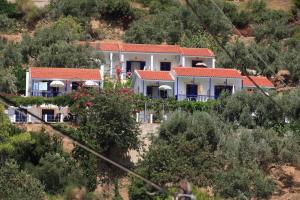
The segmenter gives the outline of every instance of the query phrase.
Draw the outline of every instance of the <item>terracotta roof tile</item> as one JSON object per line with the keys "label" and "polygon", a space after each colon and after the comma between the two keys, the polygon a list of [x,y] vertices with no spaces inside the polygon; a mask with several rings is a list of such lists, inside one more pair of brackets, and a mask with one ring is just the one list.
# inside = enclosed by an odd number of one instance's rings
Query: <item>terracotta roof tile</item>
{"label": "terracotta roof tile", "polygon": [[188,56],[201,56],[199,55],[203,56],[208,57],[213,57],[215,56],[213,52],[210,49],[206,48],[181,48],[181,51],[183,55]]}
{"label": "terracotta roof tile", "polygon": [[31,78],[46,79],[50,79],[75,80],[101,80],[100,70],[98,69],[92,69],[72,68],[58,68],[38,67],[30,67],[29,70]]}
{"label": "terracotta roof tile", "polygon": [[96,49],[103,51],[120,51],[120,45],[117,43],[98,43],[100,44],[96,44]]}
{"label": "terracotta roof tile", "polygon": [[[271,81],[266,78],[268,77],[260,76],[250,76],[255,83],[261,87],[268,88],[274,88],[274,86]],[[244,76],[243,77],[243,86],[246,87],[256,87],[253,83],[248,77]]]}
{"label": "terracotta roof tile", "polygon": [[128,52],[137,52],[154,53],[173,53],[177,54],[179,51],[179,47],[176,45],[163,45],[145,44],[122,44],[121,47],[121,51]]}
{"label": "terracotta roof tile", "polygon": [[169,71],[148,71],[140,70],[136,70],[135,73],[138,74],[139,77],[141,77],[141,79],[146,80],[158,80],[173,81],[173,79]]}
{"label": "terracotta roof tile", "polygon": [[91,46],[101,51],[112,51],[133,52],[154,53],[165,53],[180,54],[188,56],[197,56],[214,57],[214,54],[210,49],[206,48],[184,48],[177,45],[168,45],[148,44],[138,44],[118,43],[108,43],[102,42],[95,45],[94,43],[90,43]]}
{"label": "terracotta roof tile", "polygon": [[187,67],[176,67],[172,69],[174,70],[174,71],[177,76],[182,76],[201,77],[212,77],[231,78],[242,78],[242,77],[239,71],[235,69],[216,68],[205,68]]}

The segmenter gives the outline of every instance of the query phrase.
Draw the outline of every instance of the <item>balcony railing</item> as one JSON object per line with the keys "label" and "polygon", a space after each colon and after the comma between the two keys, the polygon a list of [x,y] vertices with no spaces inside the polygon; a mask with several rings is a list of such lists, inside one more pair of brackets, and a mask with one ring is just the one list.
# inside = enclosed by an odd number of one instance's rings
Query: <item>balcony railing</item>
{"label": "balcony railing", "polygon": [[183,95],[179,94],[181,95],[177,95],[177,100],[180,101],[184,100],[193,101],[199,101],[206,102],[206,101],[215,99],[215,96],[203,95]]}
{"label": "balcony railing", "polygon": [[59,96],[63,94],[64,94],[64,92],[60,92],[46,91],[32,91],[31,94],[31,96],[36,96],[51,97]]}

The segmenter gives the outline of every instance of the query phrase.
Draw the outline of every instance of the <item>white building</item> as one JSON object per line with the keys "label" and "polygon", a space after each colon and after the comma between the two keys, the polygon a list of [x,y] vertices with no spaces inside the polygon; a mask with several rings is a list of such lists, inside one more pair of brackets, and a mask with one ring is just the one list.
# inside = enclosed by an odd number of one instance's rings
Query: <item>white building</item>
{"label": "white building", "polygon": [[60,68],[38,67],[30,67],[26,75],[26,96],[36,96],[53,97],[57,96],[74,91],[80,86],[93,87],[91,86],[98,87],[102,87],[103,82],[102,81],[103,79],[102,74],[99,69],[94,69],[72,68]]}
{"label": "white building", "polygon": [[170,72],[152,71],[148,71],[136,70],[133,76],[133,83],[134,92],[152,98],[159,98],[174,97],[178,100],[183,100],[206,101],[210,99],[217,99],[224,90],[232,94],[243,89],[243,78],[238,70],[232,69],[193,67],[174,67]]}
{"label": "white building", "polygon": [[172,68],[178,66],[191,66],[193,67],[200,63],[202,63],[209,68],[215,68],[215,56],[213,52],[209,49],[205,48],[186,48],[175,45],[164,45],[142,44],[111,43],[98,43],[93,42],[88,44],[98,51],[102,53],[104,57],[105,71],[105,75],[115,79],[117,69],[119,66],[121,73],[120,73],[122,81],[126,79],[126,73],[134,73],[135,70],[166,71],[171,71]]}
{"label": "white building", "polygon": [[[63,95],[75,91],[80,87],[92,87],[101,88],[103,84],[103,78],[101,74],[99,69],[90,69],[68,68],[59,68],[37,67],[30,67],[28,72],[26,74],[26,96],[32,96],[53,97]],[[10,107],[8,110],[8,114],[10,118],[13,123],[31,123],[40,122],[39,118],[41,118],[47,122],[62,122],[66,120],[72,118],[70,111],[68,107],[61,107],[56,105],[48,104],[43,104],[41,105],[35,105],[23,107],[26,111],[29,111],[35,115],[31,115],[26,112],[21,112],[18,108],[14,107]]]}

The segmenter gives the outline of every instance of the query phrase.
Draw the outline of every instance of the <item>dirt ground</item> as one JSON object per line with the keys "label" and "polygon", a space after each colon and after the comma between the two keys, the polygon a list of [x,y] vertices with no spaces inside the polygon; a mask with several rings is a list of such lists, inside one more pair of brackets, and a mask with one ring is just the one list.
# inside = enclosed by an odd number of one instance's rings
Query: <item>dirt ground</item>
{"label": "dirt ground", "polygon": [[300,198],[300,169],[292,166],[283,165],[285,166],[276,166],[271,168],[270,171],[272,177],[275,181],[277,185],[277,189],[276,190],[271,198],[271,200],[299,200]]}
{"label": "dirt ground", "polygon": [[[293,4],[292,0],[266,0],[267,4],[267,7],[271,9],[278,10],[282,10],[289,11]],[[235,3],[239,5],[243,8],[245,8],[247,3],[250,0],[234,0]]]}

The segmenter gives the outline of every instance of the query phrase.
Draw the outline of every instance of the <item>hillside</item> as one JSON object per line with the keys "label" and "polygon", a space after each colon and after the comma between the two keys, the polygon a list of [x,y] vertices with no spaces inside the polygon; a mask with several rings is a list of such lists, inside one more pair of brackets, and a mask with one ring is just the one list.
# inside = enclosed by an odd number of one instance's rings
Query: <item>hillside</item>
{"label": "hillside", "polygon": [[[0,95],[27,109],[25,114],[0,104],[0,199],[59,199],[97,200],[102,199],[165,200],[182,190],[191,190],[198,200],[243,199],[298,200],[300,193],[300,8],[300,0],[216,0],[218,8],[208,0],[190,0],[188,6],[185,0],[20,0],[13,1],[0,0]],[[94,154],[81,148],[66,137],[52,137],[59,131],[114,161],[118,162],[154,183],[166,189],[167,193],[159,193],[156,189],[101,159]],[[214,73],[195,77],[196,72],[179,75],[170,67],[175,58],[179,65],[187,60],[196,66],[209,57],[213,66],[231,69],[206,69],[202,62],[197,70],[219,70],[217,78]],[[146,45],[131,45],[131,50],[122,52],[124,45],[111,45],[119,48],[98,51],[90,44],[105,41],[120,43],[157,44],[175,45],[177,53],[157,50],[168,45],[157,46],[154,52],[145,52]],[[11,122],[17,118],[28,117],[29,108],[37,108],[47,122],[49,116],[54,117],[54,111],[47,107],[51,104],[57,105],[57,111],[52,128],[46,128],[29,120],[24,124],[15,124]],[[162,85],[155,74],[148,80],[137,73],[131,76],[140,55],[144,60],[142,53],[147,55],[153,71],[167,74],[166,85]],[[243,84],[247,76],[261,76],[270,84],[261,91],[254,86],[248,88]],[[97,74],[97,82],[92,81],[92,87],[87,87],[87,81],[77,74],[88,74],[80,68],[94,68],[90,74]],[[48,70],[33,80],[31,74],[26,78],[26,70],[35,68]],[[195,48],[209,48],[209,55],[185,54],[183,49],[195,52]],[[52,74],[50,67],[54,67],[62,76],[44,80],[44,76]],[[106,65],[108,73],[119,73],[117,78],[104,76],[101,64]],[[155,118],[155,125],[141,124],[141,115],[145,123],[148,115]],[[184,92],[193,89],[193,96],[178,93],[179,80]],[[38,90],[37,96],[27,90],[28,86]],[[164,56],[157,56],[157,69],[153,67],[157,51]],[[122,63],[131,69],[123,71],[118,68]],[[45,86],[52,89],[53,95],[47,96]],[[62,68],[79,68],[71,73]],[[136,87],[138,92],[132,90],[132,84],[141,83]],[[66,81],[64,75],[75,74]],[[134,52],[138,46],[143,46],[143,50]],[[61,79],[56,86],[50,86],[53,82]],[[234,71],[235,76],[227,75],[230,71]],[[121,72],[124,82],[119,80]],[[182,65],[191,70],[197,69]],[[160,68],[162,63],[167,65]],[[217,88],[220,94],[216,95]]]}

